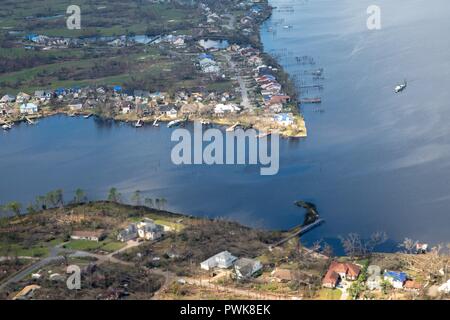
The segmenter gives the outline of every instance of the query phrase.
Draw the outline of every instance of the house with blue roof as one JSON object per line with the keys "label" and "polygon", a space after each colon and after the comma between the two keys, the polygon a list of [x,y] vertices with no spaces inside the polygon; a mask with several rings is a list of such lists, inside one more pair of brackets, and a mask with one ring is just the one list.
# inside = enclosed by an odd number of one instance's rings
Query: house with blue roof
{"label": "house with blue roof", "polygon": [[402,272],[390,271],[386,270],[383,275],[385,280],[387,280],[394,288],[398,289],[402,289],[405,283],[408,279],[408,275],[406,273]]}
{"label": "house with blue roof", "polygon": [[55,93],[57,96],[61,96],[66,94],[67,93],[66,89],[61,87],[62,88],[57,88],[55,91]]}
{"label": "house with blue roof", "polygon": [[121,92],[122,90],[122,86],[118,85],[115,85],[113,88],[113,90],[117,93]]}
{"label": "house with blue roof", "polygon": [[35,42],[38,38],[38,35],[33,33],[31,33],[25,36],[25,40],[31,41]]}

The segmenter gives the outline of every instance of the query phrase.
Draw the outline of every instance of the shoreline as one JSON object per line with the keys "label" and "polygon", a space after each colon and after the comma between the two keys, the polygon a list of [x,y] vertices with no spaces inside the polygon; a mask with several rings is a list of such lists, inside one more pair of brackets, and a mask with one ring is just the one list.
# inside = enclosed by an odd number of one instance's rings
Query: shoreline
{"label": "shoreline", "polygon": [[[298,99],[299,93],[289,73],[279,64],[277,60],[268,53],[264,51],[264,45],[261,38],[261,28],[264,23],[272,17],[274,7],[269,4],[269,1],[265,0],[260,3],[262,10],[261,16],[252,23],[255,33],[251,36],[246,36],[244,45],[248,45],[259,50],[264,65],[271,66],[275,69],[274,73],[279,83],[286,93],[291,99],[285,106],[284,112],[291,114],[292,120],[290,125],[278,124],[271,116],[262,116],[258,110],[244,110],[237,114],[232,114],[219,117],[213,115],[189,114],[187,118],[188,121],[199,121],[206,120],[212,124],[226,126],[231,126],[238,123],[245,128],[253,128],[263,133],[277,132],[281,137],[290,138],[307,138],[307,129],[304,117],[300,110],[300,103]],[[158,115],[140,116],[136,113],[132,114],[113,114],[111,117],[98,114],[94,109],[87,109],[76,111],[67,110],[68,106],[51,109],[55,107],[48,104],[41,107],[37,114],[22,115],[22,114],[6,116],[0,120],[0,125],[8,124],[51,116],[58,114],[64,114],[68,116],[72,116],[76,115],[85,116],[91,114],[102,118],[106,120],[111,120],[127,122],[131,121],[136,122],[140,120],[144,123],[152,123],[157,119],[163,122],[169,122],[175,120],[181,120],[187,115],[179,115],[172,117]]]}

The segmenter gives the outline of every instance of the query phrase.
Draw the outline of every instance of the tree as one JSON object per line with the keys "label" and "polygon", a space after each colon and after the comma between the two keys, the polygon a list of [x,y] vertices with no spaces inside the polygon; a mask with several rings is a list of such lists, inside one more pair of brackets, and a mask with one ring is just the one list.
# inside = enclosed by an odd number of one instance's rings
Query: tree
{"label": "tree", "polygon": [[46,209],[46,197],[44,196],[37,196],[35,200],[36,204],[36,208],[39,210]]}
{"label": "tree", "polygon": [[139,190],[137,190],[133,193],[131,201],[137,206],[140,206],[141,204],[141,191]]}
{"label": "tree", "polygon": [[58,189],[47,193],[45,197],[46,201],[46,204],[51,206],[54,207],[59,206],[57,205],[63,206],[64,204],[63,195],[63,191],[62,189]]}
{"label": "tree", "polygon": [[74,203],[84,203],[87,199],[85,192],[85,191],[80,188],[78,188],[77,190],[76,188],[74,199]]}
{"label": "tree", "polygon": [[339,236],[340,240],[346,254],[348,256],[352,258],[356,256],[358,256],[362,255],[363,247],[362,241],[359,235],[355,233],[350,233],[345,237]]}
{"label": "tree", "polygon": [[388,238],[386,233],[384,232],[374,232],[371,236],[369,240],[365,243],[365,253],[370,255],[371,254],[372,254],[376,247],[382,244],[387,241]]}
{"label": "tree", "polygon": [[415,252],[418,241],[415,241],[409,238],[405,238],[402,243],[399,244],[399,247],[404,249],[404,252],[408,254],[411,254]]}
{"label": "tree", "polygon": [[112,187],[109,191],[108,199],[109,201],[119,203],[121,200],[121,195],[117,190],[116,188]]}
{"label": "tree", "polygon": [[150,207],[148,208],[153,208],[153,199],[149,198],[146,198],[144,201],[146,206]]}
{"label": "tree", "polygon": [[36,209],[34,205],[31,203],[30,203],[27,208],[27,212],[28,214],[32,214],[36,213]]}
{"label": "tree", "polygon": [[19,202],[15,201],[12,201],[6,205],[6,207],[8,210],[13,212],[16,216],[20,215],[21,210],[22,206]]}

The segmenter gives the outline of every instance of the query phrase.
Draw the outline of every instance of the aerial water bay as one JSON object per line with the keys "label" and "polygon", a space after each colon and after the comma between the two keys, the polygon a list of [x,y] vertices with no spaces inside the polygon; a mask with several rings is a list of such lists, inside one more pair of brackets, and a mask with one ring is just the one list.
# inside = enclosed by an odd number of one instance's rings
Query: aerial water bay
{"label": "aerial water bay", "polygon": [[[258,166],[214,166],[200,165],[174,166],[170,160],[172,128],[147,126],[137,129],[126,123],[59,116],[42,119],[37,126],[19,125],[12,130],[0,133],[0,203],[16,200],[26,204],[39,195],[58,188],[64,189],[67,200],[77,188],[83,188],[91,199],[104,199],[110,187],[115,187],[127,198],[136,190],[141,190],[144,197],[167,199],[167,209],[192,215],[229,218],[253,226],[268,228],[289,228],[302,222],[304,212],[293,204],[299,199],[313,202],[326,222],[305,237],[310,241],[321,238],[330,239],[353,231],[367,237],[372,231],[385,231],[393,241],[408,237],[433,243],[448,241],[450,221],[450,127],[447,122],[450,117],[450,41],[445,32],[450,29],[448,15],[450,4],[445,0],[380,0],[382,29],[371,31],[366,28],[367,8],[372,1],[360,0],[331,0],[295,1],[273,0],[274,14],[260,29],[265,50],[274,54],[299,85],[309,85],[308,78],[303,77],[307,65],[297,63],[295,57],[312,56],[316,64],[310,68],[324,68],[323,91],[302,91],[305,96],[321,96],[322,105],[302,105],[308,128],[308,139],[281,139],[280,144],[280,170],[276,176],[260,176]],[[408,79],[408,88],[400,94],[393,93],[394,85]]]}

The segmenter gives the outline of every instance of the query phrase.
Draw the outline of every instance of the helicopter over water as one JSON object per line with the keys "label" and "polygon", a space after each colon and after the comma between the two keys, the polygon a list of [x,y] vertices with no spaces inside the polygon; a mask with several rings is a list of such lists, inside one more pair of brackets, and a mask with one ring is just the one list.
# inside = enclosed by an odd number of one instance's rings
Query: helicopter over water
{"label": "helicopter over water", "polygon": [[402,84],[398,84],[394,89],[395,93],[399,93],[403,91],[407,88],[407,82],[405,79],[404,82]]}

